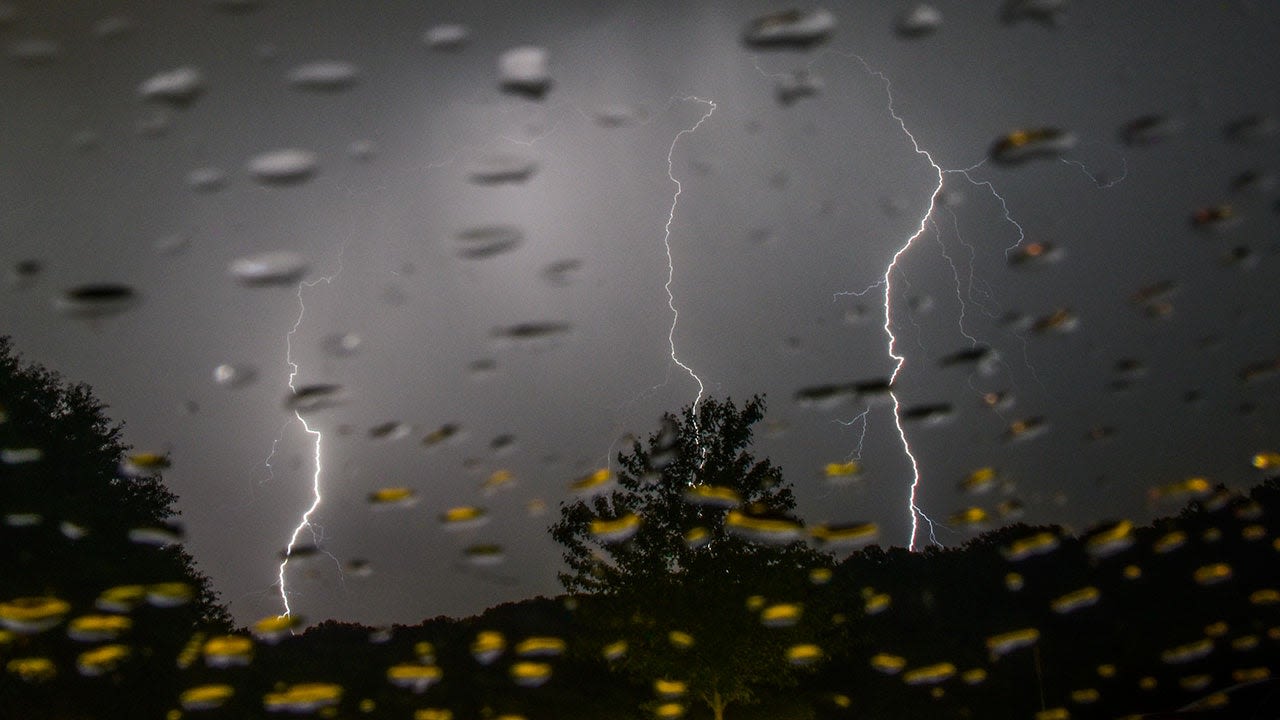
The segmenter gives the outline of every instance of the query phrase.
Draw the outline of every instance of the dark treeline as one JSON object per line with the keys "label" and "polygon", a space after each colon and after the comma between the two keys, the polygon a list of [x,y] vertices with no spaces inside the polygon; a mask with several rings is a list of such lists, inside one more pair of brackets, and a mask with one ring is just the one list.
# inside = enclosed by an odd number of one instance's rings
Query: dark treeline
{"label": "dark treeline", "polygon": [[[826,625],[814,639],[826,656],[789,687],[760,686],[753,703],[727,709],[727,718],[1033,718],[1044,709],[1064,708],[1071,718],[1108,718],[1177,707],[1243,681],[1268,676],[1280,669],[1280,604],[1277,542],[1266,521],[1280,513],[1280,480],[1273,479],[1214,510],[1195,502],[1179,515],[1133,530],[1133,546],[1101,559],[1089,552],[1084,541],[1052,527],[1012,526],[989,532],[959,548],[911,553],[899,548],[866,547],[835,566],[830,580],[794,598]],[[272,645],[258,643],[250,665],[221,671],[194,665],[157,691],[175,702],[181,689],[205,683],[230,683],[238,693],[222,710],[198,714],[202,717],[267,717],[262,698],[282,683],[323,682],[342,686],[341,716],[358,713],[363,702],[371,717],[410,718],[423,709],[449,709],[455,718],[495,718],[507,714],[534,718],[653,718],[659,705],[651,684],[613,671],[601,652],[613,638],[596,635],[578,616],[586,611],[610,612],[609,599],[567,596],[506,604],[469,619],[440,618],[382,630],[330,621]],[[568,646],[563,656],[549,660],[551,677],[538,688],[520,687],[512,678],[516,644],[531,636],[561,637]],[[388,679],[388,668],[421,660],[425,651],[442,671],[441,679],[421,693],[395,687]],[[1010,544],[1042,531],[1060,538],[1057,549],[1013,563],[1006,556]],[[483,666],[471,652],[478,633],[501,632],[508,646],[501,657]],[[1037,629],[1038,639],[995,658],[987,639],[1022,629]],[[1096,603],[1064,613],[1054,611],[1054,601],[1090,586],[1098,591]],[[908,684],[910,671],[950,663],[955,673],[934,683]],[[736,611],[744,634],[770,633],[747,608],[745,596]],[[1197,572],[1222,562],[1230,566],[1230,579],[1196,581]],[[1161,554],[1154,545],[1171,533],[1186,533],[1185,544]],[[905,666],[893,674],[873,667],[873,659],[892,665],[887,656],[903,659]],[[685,718],[711,717],[709,709],[690,701]],[[888,596],[888,607],[868,614],[868,598]],[[1009,590],[1011,571],[1022,576],[1021,590]]]}
{"label": "dark treeline", "polygon": [[170,541],[173,497],[158,479],[164,461],[132,455],[87,389],[20,363],[0,341],[0,590],[0,718],[256,718],[295,714],[425,720],[543,718],[1108,718],[1174,708],[1234,685],[1270,678],[1280,667],[1280,546],[1275,519],[1280,512],[1280,479],[1272,478],[1244,494],[1204,486],[1179,514],[1139,527],[1114,522],[1079,537],[1057,527],[1010,526],[988,532],[959,547],[912,552],[869,545],[838,560],[809,546],[788,514],[794,502],[778,468],[750,456],[751,426],[764,415],[757,397],[741,408],[711,400],[664,420],[663,429],[621,456],[614,484],[564,504],[552,534],[566,549],[565,596],[504,604],[469,619],[439,617],[414,625],[378,629],[330,620],[293,635],[285,623],[234,629],[190,557]]}

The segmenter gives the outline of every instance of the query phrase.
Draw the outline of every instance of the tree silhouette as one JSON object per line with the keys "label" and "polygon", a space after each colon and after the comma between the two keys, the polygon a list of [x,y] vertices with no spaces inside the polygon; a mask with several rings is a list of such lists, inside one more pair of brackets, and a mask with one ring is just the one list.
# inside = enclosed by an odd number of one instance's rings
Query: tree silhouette
{"label": "tree silhouette", "polygon": [[[765,402],[756,395],[740,410],[730,401],[707,400],[684,409],[681,416],[664,415],[661,429],[620,456],[615,487],[594,497],[561,504],[559,521],[551,527],[552,537],[566,548],[563,557],[570,570],[559,575],[567,591],[587,593],[579,616],[600,645],[625,641],[627,650],[614,666],[635,679],[651,682],[666,680],[686,683],[686,693],[707,705],[719,720],[728,704],[752,702],[762,687],[786,687],[796,682],[796,665],[788,662],[788,650],[813,633],[821,618],[815,613],[764,625],[760,614],[765,607],[782,603],[802,605],[809,590],[808,572],[831,561],[803,544],[801,523],[787,515],[796,505],[790,488],[769,460],[758,461],[748,452],[754,424],[764,417]],[[634,532],[624,539],[611,528],[634,527]]]}
{"label": "tree silhouette", "polygon": [[[35,365],[23,365],[7,338],[0,335],[0,602],[16,608],[40,598],[65,603],[67,610],[50,628],[18,629],[17,647],[25,654],[53,659],[58,670],[55,679],[40,683],[16,683],[8,676],[4,705],[27,708],[25,717],[76,716],[76,708],[93,707],[96,717],[143,715],[153,704],[169,702],[162,689],[165,678],[176,677],[172,659],[197,627],[230,628],[229,615],[190,556],[177,544],[145,539],[171,534],[176,496],[164,487],[158,468],[126,472],[130,450],[121,440],[122,425],[112,424],[86,384],[66,384],[57,374]],[[131,628],[118,639],[128,643],[128,657],[93,684],[69,684],[77,672],[77,656],[87,648],[64,624],[77,617],[105,611],[127,613]],[[99,600],[104,591],[123,586],[139,587],[142,592],[112,606]]]}

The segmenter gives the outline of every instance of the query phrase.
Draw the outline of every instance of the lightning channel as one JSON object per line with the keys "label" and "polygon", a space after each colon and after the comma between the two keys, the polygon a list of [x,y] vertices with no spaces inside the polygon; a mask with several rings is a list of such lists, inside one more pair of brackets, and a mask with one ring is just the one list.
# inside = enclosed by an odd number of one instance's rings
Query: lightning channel
{"label": "lightning channel", "polygon": [[670,145],[667,157],[667,170],[668,178],[676,187],[665,226],[663,239],[668,265],[668,275],[664,287],[668,300],[668,306],[672,314],[672,320],[668,334],[668,341],[672,362],[681,368],[696,382],[698,389],[692,408],[695,427],[697,429],[697,408],[705,391],[704,382],[691,367],[678,358],[674,337],[679,317],[672,288],[675,266],[671,242],[671,230],[683,186],[674,174],[673,157],[677,144],[683,136],[693,133],[713,114],[717,107],[714,101],[694,96],[681,97],[680,101],[694,101],[706,105],[707,109],[697,122],[690,127],[677,133]]}
{"label": "lightning channel", "polygon": [[930,197],[929,205],[916,230],[893,255],[882,278],[873,287],[882,286],[885,322],[883,328],[888,338],[888,354],[895,364],[889,380],[895,426],[905,454],[910,461],[912,473],[909,497],[909,510],[911,522],[911,532],[908,545],[910,552],[915,550],[921,520],[928,524],[930,540],[938,545],[934,531],[934,523],[917,504],[917,496],[921,479],[919,464],[912,450],[902,422],[900,400],[893,387],[903,368],[906,357],[897,353],[897,338],[894,333],[892,307],[893,277],[900,259],[927,230],[943,189],[945,180],[945,171],[934,159],[929,151],[923,149],[902,118],[895,110],[891,82],[882,72],[875,70],[860,56],[854,55],[868,73],[879,79],[884,85],[888,101],[889,113],[912,143],[915,153],[925,158],[936,173],[937,183]]}
{"label": "lightning channel", "polygon": [[[312,501],[291,534],[278,570],[278,586],[283,608],[283,616],[291,616],[292,612],[289,602],[286,581],[286,569],[300,535],[304,529],[311,531],[313,542],[319,545],[320,535],[310,519],[323,501],[320,482],[323,470],[322,461],[322,448],[323,434],[310,426],[299,409],[295,409],[293,415],[301,424],[305,432],[314,438],[313,447]],[[288,387],[292,393],[296,393],[295,379],[299,371],[299,366],[292,356],[292,341],[303,321],[306,310],[302,292],[321,283],[331,284],[342,271],[342,256],[345,251],[345,244],[339,253],[338,268],[333,274],[308,281],[299,282],[296,293],[299,311],[294,324],[286,335],[286,364],[289,368]],[[279,438],[272,445],[272,456],[274,456]]]}

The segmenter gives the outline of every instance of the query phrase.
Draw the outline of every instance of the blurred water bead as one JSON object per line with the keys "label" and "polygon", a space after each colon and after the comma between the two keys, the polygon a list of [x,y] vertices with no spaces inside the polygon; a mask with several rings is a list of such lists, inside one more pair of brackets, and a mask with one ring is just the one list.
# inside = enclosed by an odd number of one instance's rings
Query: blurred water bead
{"label": "blurred water bead", "polygon": [[185,605],[195,599],[197,593],[186,583],[155,583],[146,587],[146,595],[147,605],[154,607],[176,607]]}
{"label": "blurred water bead", "polygon": [[411,507],[417,503],[417,494],[413,489],[405,487],[390,487],[376,490],[368,494],[367,499],[369,505],[375,509],[400,508]]}
{"label": "blurred water bead", "polygon": [[835,463],[827,463],[823,469],[823,476],[828,480],[833,481],[855,477],[862,472],[862,466],[856,461],[851,461]]}
{"label": "blurred water bead", "polygon": [[529,179],[537,169],[537,162],[530,155],[514,152],[497,152],[483,155],[473,161],[467,171],[469,180],[474,183],[484,185],[491,185],[513,183],[521,183]]}
{"label": "blurred water bead", "polygon": [[159,110],[148,112],[138,119],[135,124],[135,129],[138,134],[145,137],[160,137],[167,133],[172,123],[171,115],[167,111]]}
{"label": "blurred water bead", "polygon": [[565,323],[551,322],[527,322],[503,327],[493,328],[492,333],[493,337],[502,340],[525,343],[532,343],[552,338],[570,332],[571,326]]}
{"label": "blurred water bead", "polygon": [[616,128],[627,127],[645,122],[648,116],[646,111],[640,107],[624,104],[611,104],[598,107],[593,116],[597,125],[607,128]]}
{"label": "blurred water bead", "polygon": [[114,671],[131,655],[132,651],[128,646],[120,644],[111,644],[83,652],[77,657],[76,664],[78,672],[84,677],[97,677]]}
{"label": "blurred water bead", "polygon": [[420,693],[424,692],[443,677],[443,671],[438,666],[427,664],[405,663],[388,667],[387,676],[389,682],[397,687],[408,689],[415,693]]}
{"label": "blurred water bead", "polygon": [[1264,196],[1271,192],[1277,186],[1277,177],[1275,173],[1263,169],[1251,168],[1240,173],[1231,180],[1230,186],[1231,192]]}
{"label": "blurred water bead", "polygon": [[788,106],[803,98],[817,96],[825,88],[825,83],[822,78],[807,70],[801,70],[784,74],[777,81],[775,87],[775,93],[780,105]]}
{"label": "blurred water bead", "polygon": [[357,161],[366,162],[371,160],[377,154],[377,145],[372,140],[364,139],[355,140],[348,144],[346,151],[348,156]]}
{"label": "blurred water bead", "polygon": [[78,540],[86,536],[89,532],[88,528],[70,521],[62,521],[59,525],[59,532],[66,538],[73,541]]}
{"label": "blurred water bead", "polygon": [[730,510],[725,517],[725,527],[732,533],[748,541],[766,544],[787,544],[802,537],[803,530],[799,522],[786,516],[754,515],[741,512],[737,510]]}
{"label": "blurred water bead", "polygon": [[1251,462],[1252,466],[1260,470],[1272,470],[1280,468],[1280,452],[1264,451],[1254,455]]}
{"label": "blurred water bead", "polygon": [[43,516],[37,513],[8,513],[3,516],[3,523],[8,526],[17,528],[28,527],[35,527],[43,524],[44,520]]}
{"label": "blurred water bead", "polygon": [[79,317],[93,318],[117,314],[131,308],[137,304],[138,294],[128,285],[113,283],[99,283],[78,286],[64,291],[55,301],[55,308],[68,315]]}
{"label": "blurred water bead", "polygon": [[601,653],[605,660],[609,662],[613,662],[622,659],[626,654],[628,650],[628,643],[624,640],[619,640],[607,644],[601,649]]}
{"label": "blurred water bead", "polygon": [[594,497],[611,491],[615,485],[615,475],[607,468],[601,468],[582,476],[570,483],[569,489],[572,494],[582,498]]}
{"label": "blurred water bead", "polygon": [[1270,114],[1256,113],[1242,116],[1227,123],[1223,129],[1223,134],[1228,141],[1239,143],[1251,143],[1260,142],[1271,138],[1280,133],[1280,120]]}
{"label": "blurred water bead", "polygon": [[57,676],[57,670],[53,661],[45,657],[21,657],[8,660],[5,666],[6,672],[16,676],[23,681],[29,683],[39,683],[48,681]]}
{"label": "blurred water bead", "polygon": [[526,661],[520,661],[512,664],[509,671],[514,683],[522,687],[538,687],[544,684],[552,677],[552,667],[549,663]]}
{"label": "blurred water bead", "polygon": [[17,465],[31,463],[40,461],[44,455],[43,451],[39,448],[33,447],[17,447],[11,448],[7,447],[0,450],[0,464],[11,465]]}
{"label": "blurred water bead", "polygon": [[870,658],[869,662],[873,669],[888,675],[893,675],[902,671],[905,667],[907,663],[906,659],[900,656],[887,653],[878,653]]}
{"label": "blurred water bead", "polygon": [[459,435],[460,428],[457,424],[447,423],[426,434],[422,440],[422,444],[427,447],[431,447],[449,440]]}
{"label": "blurred water bead", "polygon": [[259,182],[266,185],[288,185],[301,183],[309,178],[315,173],[317,166],[317,156],[310,151],[295,149],[282,149],[263,153],[253,157],[247,164],[247,171]]}
{"label": "blurred water bead", "polygon": [[71,607],[67,601],[51,596],[17,598],[0,603],[0,626],[19,634],[28,635],[43,632],[59,624],[70,611]]}
{"label": "blurred water bead", "polygon": [[1065,594],[1051,601],[1051,609],[1058,614],[1067,614],[1097,604],[1100,597],[1100,591],[1095,587],[1089,586]]}
{"label": "blurred water bead", "polygon": [[505,552],[499,544],[473,544],[464,549],[463,554],[468,563],[477,566],[491,566],[500,564],[505,561]]}
{"label": "blurred water bead", "polygon": [[941,26],[943,19],[942,13],[931,5],[921,3],[913,6],[899,15],[895,24],[895,30],[897,34],[905,38],[920,38],[936,32]]}
{"label": "blurred water bead", "polygon": [[1193,228],[1208,233],[1219,233],[1237,226],[1241,222],[1242,217],[1231,204],[1219,204],[1199,208],[1192,212],[1190,219],[1190,223]]}
{"label": "blurred water bead", "polygon": [[355,83],[359,74],[357,67],[350,62],[329,60],[312,62],[295,67],[287,73],[287,80],[291,86],[304,90],[322,92],[334,92],[344,90]]}
{"label": "blurred water bead", "polygon": [[312,412],[337,406],[346,400],[346,392],[341,385],[333,384],[312,384],[302,386],[293,391],[286,397],[284,405],[287,411],[302,413]]}
{"label": "blurred water bead", "polygon": [[516,482],[516,477],[511,471],[504,469],[499,469],[490,474],[488,478],[481,484],[481,488],[485,495],[489,496],[502,489],[513,486]]}
{"label": "blurred water bead", "polygon": [[1048,429],[1047,421],[1041,417],[1029,417],[1016,420],[1010,423],[1004,435],[1004,440],[1010,442],[1022,442],[1043,435]]}
{"label": "blurred water bead", "polygon": [[6,273],[6,284],[17,289],[22,289],[30,286],[42,270],[42,264],[36,259],[25,259],[14,262],[8,269]]}
{"label": "blurred water bead", "polygon": [[998,475],[994,467],[987,466],[973,471],[964,478],[959,485],[959,489],[963,492],[971,494],[984,494],[994,489]]}
{"label": "blurred water bead", "polygon": [[119,469],[122,474],[128,477],[139,477],[156,474],[170,467],[172,463],[166,453],[140,452],[127,455],[120,463]]}
{"label": "blurred water bead", "polygon": [[850,550],[860,548],[877,540],[879,536],[879,526],[873,522],[862,522],[845,524],[820,524],[815,526],[810,530],[810,534],[819,545],[825,549],[831,549]]}
{"label": "blurred water bead", "polygon": [[496,225],[494,226],[480,226],[465,229],[455,234],[454,238],[458,243],[457,256],[462,259],[475,260],[482,260],[512,251],[522,243],[524,238],[522,231],[514,226]]}
{"label": "blurred water bead", "polygon": [[439,520],[446,530],[457,531],[472,529],[479,527],[487,523],[489,519],[487,512],[484,508],[473,506],[459,506],[447,510],[439,515]]}
{"label": "blurred water bead", "polygon": [[836,19],[833,14],[823,8],[816,8],[807,11],[791,10],[763,15],[751,21],[744,33],[743,42],[749,46],[760,48],[797,48],[802,49],[811,47],[826,41],[836,25]]}
{"label": "blurred water bead", "polygon": [[940,425],[950,420],[954,415],[954,407],[948,403],[935,403],[912,406],[904,409],[899,413],[904,422],[918,422],[928,426]]}
{"label": "blurred water bead", "polygon": [[299,683],[287,687],[281,692],[273,692],[263,695],[263,705],[270,712],[282,711],[294,714],[309,714],[339,705],[344,690],[341,685],[330,683]]}
{"label": "blurred water bead", "polygon": [[955,675],[957,669],[950,661],[912,669],[903,674],[903,681],[909,685],[929,685],[941,683]]}
{"label": "blurred water bead", "polygon": [[349,357],[358,353],[364,344],[363,338],[355,333],[335,333],[325,336],[321,342],[321,349],[328,354],[335,357]]}
{"label": "blurred water bead", "polygon": [[1158,144],[1171,138],[1180,132],[1183,127],[1183,123],[1180,119],[1157,114],[1150,114],[1137,117],[1124,125],[1119,132],[1120,139],[1127,145],[1134,146],[1145,146]]}
{"label": "blurred water bead", "polygon": [[521,46],[503,52],[498,59],[498,68],[500,87],[503,91],[535,99],[541,99],[553,84],[548,68],[548,53],[544,48],[533,46]]}
{"label": "blurred water bead", "polygon": [[5,50],[9,58],[22,65],[34,66],[50,64],[58,59],[62,51],[60,44],[50,39],[38,37],[30,37],[10,42]]}
{"label": "blurred water bead", "polygon": [[496,631],[482,631],[477,634],[470,647],[471,654],[476,661],[482,665],[488,665],[500,657],[505,650],[506,646],[505,636],[501,633]]}
{"label": "blurred water bead", "polygon": [[153,249],[158,253],[162,255],[174,255],[182,253],[190,247],[191,241],[191,236],[187,233],[181,232],[166,235],[154,241],[152,245]]}
{"label": "blurred water bead", "polygon": [[429,28],[423,33],[422,38],[423,43],[433,50],[457,50],[464,46],[470,38],[470,31],[466,26],[459,24],[439,24]]}
{"label": "blurred water bead", "polygon": [[993,658],[998,658],[1022,648],[1031,646],[1039,640],[1040,634],[1037,628],[1024,628],[994,635],[987,637],[985,643],[988,650]]}
{"label": "blurred water bead", "polygon": [[1029,242],[1017,246],[1008,256],[1008,261],[1011,266],[1018,267],[1037,267],[1058,262],[1063,256],[1063,251],[1052,243],[1044,242]]}
{"label": "blurred water bead", "polygon": [[1014,24],[1024,20],[1028,20],[1051,26],[1056,26],[1065,10],[1066,0],[1007,0],[1000,16],[1003,23]]}
{"label": "blurred water bead", "polygon": [[561,260],[555,260],[543,267],[543,278],[550,284],[557,287],[566,287],[573,283],[582,268],[582,261],[575,258]]}
{"label": "blurred water bead", "polygon": [[253,640],[242,635],[218,635],[218,637],[209,638],[199,650],[205,661],[205,665],[212,667],[232,667],[248,665],[253,658]]}
{"label": "blurred water bead", "polygon": [[727,486],[716,486],[703,484],[687,489],[684,495],[685,502],[698,506],[713,509],[731,509],[740,506],[743,498],[732,488]]}
{"label": "blurred water bead", "polygon": [[179,696],[179,704],[184,711],[193,712],[217,709],[223,705],[234,696],[234,689],[231,685],[217,683],[194,686],[183,691]]}
{"label": "blurred water bead", "polygon": [[630,539],[639,530],[642,523],[640,517],[633,513],[626,513],[615,519],[597,518],[591,520],[589,526],[590,533],[596,541],[605,544],[620,543]]}
{"label": "blurred water bead", "polygon": [[392,441],[401,439],[409,435],[413,430],[412,425],[398,421],[390,421],[373,426],[368,432],[370,439]]}
{"label": "blurred water bead", "polygon": [[146,587],[142,585],[122,585],[109,588],[100,593],[94,603],[94,607],[100,611],[114,613],[129,613],[146,599]]}
{"label": "blurred water bead", "polygon": [[252,636],[260,641],[270,644],[275,644],[294,631],[302,626],[301,618],[291,615],[277,615],[263,618],[254,623],[251,629]]}
{"label": "blurred water bead", "polygon": [[296,285],[306,273],[308,266],[300,254],[287,251],[273,251],[234,259],[229,266],[229,272],[234,279],[243,285],[251,287],[261,287],[281,285]]}
{"label": "blurred water bead", "polygon": [[1073,148],[1077,141],[1075,135],[1067,131],[1052,127],[1038,127],[1015,130],[998,139],[993,145],[990,151],[990,158],[997,163],[1007,165],[1015,165],[1040,157],[1055,157]]}
{"label": "blurred water bead", "polygon": [[237,388],[244,387],[250,384],[256,379],[257,371],[252,365],[221,364],[213,370],[213,379],[217,385],[228,388]]}
{"label": "blurred water bead", "polygon": [[216,192],[226,186],[226,174],[219,168],[208,166],[195,169],[188,173],[185,180],[188,186],[197,192]]}
{"label": "blurred water bead", "polygon": [[176,107],[187,107],[204,91],[204,78],[200,70],[192,66],[183,66],[172,70],[161,72],[149,78],[138,86],[138,95],[147,100],[163,102]]}
{"label": "blurred water bead", "polygon": [[119,15],[114,15],[100,19],[93,24],[91,31],[95,37],[105,40],[115,38],[127,33],[135,27],[134,21],[127,16]]}

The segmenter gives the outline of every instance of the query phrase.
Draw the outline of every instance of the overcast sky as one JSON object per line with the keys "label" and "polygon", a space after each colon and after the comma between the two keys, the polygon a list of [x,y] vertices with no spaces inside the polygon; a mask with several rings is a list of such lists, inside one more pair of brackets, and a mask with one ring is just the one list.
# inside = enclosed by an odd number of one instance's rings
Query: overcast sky
{"label": "overcast sky", "polygon": [[[0,329],[27,358],[92,385],[135,448],[173,453],[164,481],[179,495],[187,545],[241,623],[279,612],[278,557],[311,500],[314,442],[287,408],[289,331],[298,384],[339,383],[346,399],[306,417],[322,435],[322,503],[313,516],[327,558],[289,564],[290,606],[310,621],[411,622],[558,590],[559,550],[544,532],[573,478],[606,464],[624,433],[652,433],[661,414],[693,402],[698,386],[670,357],[665,231],[679,179],[682,189],[670,227],[676,353],[715,397],[767,394],[769,413],[754,450],[781,465],[807,522],[877,521],[882,545],[909,544],[911,467],[888,404],[797,402],[801,389],[885,378],[895,367],[886,342],[883,279],[897,252],[890,295],[902,407],[950,404],[947,421],[903,425],[921,473],[917,498],[943,545],[961,544],[976,532],[947,522],[957,510],[1017,499],[1028,522],[1086,527],[1105,518],[1147,519],[1181,504],[1151,500],[1152,490],[1197,474],[1241,488],[1260,480],[1251,455],[1280,448],[1277,379],[1241,380],[1242,369],[1280,357],[1277,187],[1280,153],[1280,5],[1263,1],[1127,3],[1069,0],[1053,24],[1030,17],[1006,24],[997,0],[935,0],[943,22],[922,38],[894,32],[908,2],[851,2],[827,6],[837,22],[826,43],[805,51],[749,48],[741,39],[751,18],[787,8],[762,2],[570,3],[264,2],[2,3],[0,14],[0,228]],[[228,271],[235,260],[267,251],[294,252],[307,262],[301,308],[295,284],[248,287]],[[544,48],[552,84],[541,100],[502,91],[498,56],[524,44]],[[992,145],[1012,129],[1046,127],[1072,134],[1074,147],[1011,166],[987,160]],[[58,307],[65,291],[91,283],[126,284],[138,297],[123,312],[87,320]],[[249,161],[286,148],[313,154],[311,176],[287,185],[256,180]],[[183,67],[199,71],[202,91],[184,104],[141,96],[143,84]],[[348,62],[355,76],[326,89],[289,79],[315,61]],[[439,513],[460,504],[486,507],[491,522],[463,533],[441,529]],[[987,373],[938,361],[977,342],[999,354]],[[396,485],[417,490],[415,507],[372,510],[367,493]],[[476,183],[471,174],[512,159],[533,172],[512,182]],[[997,468],[1002,487],[969,497],[957,485],[972,469]],[[466,563],[462,549],[480,542],[503,545],[506,561],[483,569]],[[460,48],[432,49],[422,35],[442,23],[470,29]],[[1122,143],[1122,128],[1151,114],[1163,118],[1152,144]],[[1037,333],[1026,325],[1064,308],[1074,315],[1075,331]],[[1010,265],[1020,243],[1051,243],[1056,261]],[[823,465],[859,457],[863,472],[850,482],[827,482]],[[803,70],[817,93],[780,103],[779,85]],[[542,338],[501,339],[501,330],[530,322],[564,327]],[[1006,443],[1010,422],[1043,416],[1045,433]],[[1230,204],[1232,221],[1193,228],[1195,211]],[[1168,280],[1175,288],[1146,307],[1131,300],[1140,288]],[[218,383],[214,369],[226,363],[254,373],[247,383]],[[394,420],[412,426],[405,438],[370,438],[369,429]],[[461,428],[452,440],[427,449],[420,440],[446,423]],[[953,172],[926,220],[939,173],[908,136],[942,168]],[[1008,392],[1011,407],[983,408],[983,393]],[[505,468],[515,480],[486,493],[484,480]],[[338,573],[359,558],[372,573]]]}

